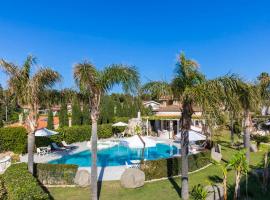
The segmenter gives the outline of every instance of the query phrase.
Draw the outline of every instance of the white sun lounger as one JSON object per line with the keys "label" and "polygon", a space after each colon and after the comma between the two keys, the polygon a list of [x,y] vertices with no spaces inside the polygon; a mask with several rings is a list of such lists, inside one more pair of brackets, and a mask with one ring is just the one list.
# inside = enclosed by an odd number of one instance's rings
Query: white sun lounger
{"label": "white sun lounger", "polygon": [[68,150],[64,147],[60,147],[55,143],[51,143],[51,147],[52,146],[54,150],[59,151],[61,151]]}

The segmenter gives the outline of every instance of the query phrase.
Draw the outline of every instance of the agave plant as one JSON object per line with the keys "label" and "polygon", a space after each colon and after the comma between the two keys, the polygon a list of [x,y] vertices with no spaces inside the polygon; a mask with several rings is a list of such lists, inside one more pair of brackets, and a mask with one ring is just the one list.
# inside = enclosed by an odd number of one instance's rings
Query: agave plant
{"label": "agave plant", "polygon": [[192,188],[191,194],[190,192],[192,198],[195,200],[206,200],[208,193],[206,189],[204,189],[204,187],[200,184],[196,185]]}

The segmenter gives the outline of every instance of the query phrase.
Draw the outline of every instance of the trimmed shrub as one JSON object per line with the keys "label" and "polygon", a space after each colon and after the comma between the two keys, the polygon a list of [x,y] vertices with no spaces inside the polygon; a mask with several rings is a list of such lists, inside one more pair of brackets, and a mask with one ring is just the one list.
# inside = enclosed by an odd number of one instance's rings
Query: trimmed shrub
{"label": "trimmed shrub", "polygon": [[119,122],[123,122],[128,123],[128,122],[130,118],[131,117],[117,117],[117,116],[113,118],[113,121],[114,123]]}
{"label": "trimmed shrub", "polygon": [[7,193],[7,198],[11,200],[23,200],[21,199],[28,200],[49,200],[49,195],[46,193],[44,191],[39,184],[35,177],[34,177],[29,173],[27,169],[27,165],[25,163],[21,163],[19,164],[14,164],[9,167],[5,172],[3,175],[4,183]]}
{"label": "trimmed shrub", "polygon": [[[178,175],[180,175],[182,166],[181,163],[181,157],[176,157],[172,158],[164,159],[149,161],[145,161],[143,166],[142,169],[144,172],[147,180],[157,179],[165,177],[170,177]],[[189,172],[191,172],[201,168],[205,166],[210,163],[210,151],[206,151],[197,154],[189,155]]]}
{"label": "trimmed shrub", "polygon": [[5,128],[0,128],[0,152],[7,151],[12,151],[15,153],[24,153],[26,152],[27,142],[27,132],[25,128],[23,127],[9,127]]}
{"label": "trimmed shrub", "polygon": [[56,164],[49,164],[39,163],[35,165],[36,169],[36,176],[37,178],[42,184],[47,185],[73,185],[75,176],[78,169],[78,166],[76,165]]}
{"label": "trimmed shrub", "polygon": [[97,133],[99,138],[109,138],[113,136],[112,129],[112,124],[100,124],[102,125],[98,125],[98,133]]}
{"label": "trimmed shrub", "polygon": [[[63,140],[70,144],[71,143],[87,141],[89,141],[91,136],[91,126],[89,125],[86,125],[82,126],[76,126],[59,128],[57,131],[61,134],[54,135],[50,137],[36,137],[36,145],[37,147],[42,146],[46,146],[53,142],[59,143],[60,144]],[[100,124],[102,125],[98,125],[98,137],[101,138],[108,138],[113,136],[112,128],[112,124]]]}

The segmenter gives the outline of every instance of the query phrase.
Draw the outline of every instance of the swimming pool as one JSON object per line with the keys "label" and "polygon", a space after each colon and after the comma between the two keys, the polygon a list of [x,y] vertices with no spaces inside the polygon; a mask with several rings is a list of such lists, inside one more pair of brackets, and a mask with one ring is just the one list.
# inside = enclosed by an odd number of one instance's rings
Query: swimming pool
{"label": "swimming pool", "polygon": [[[98,151],[98,166],[116,166],[125,165],[126,160],[129,163],[130,160],[141,160],[142,149],[132,149],[119,144],[112,147],[104,149]],[[145,160],[155,160],[164,158],[168,158],[178,153],[178,151],[176,147],[172,145],[171,146],[166,144],[158,143],[155,147],[145,148],[144,155]],[[55,164],[75,164],[81,167],[87,167],[91,166],[91,159],[90,161],[91,152],[89,150],[70,155],[66,155],[59,159],[53,160],[48,163]]]}

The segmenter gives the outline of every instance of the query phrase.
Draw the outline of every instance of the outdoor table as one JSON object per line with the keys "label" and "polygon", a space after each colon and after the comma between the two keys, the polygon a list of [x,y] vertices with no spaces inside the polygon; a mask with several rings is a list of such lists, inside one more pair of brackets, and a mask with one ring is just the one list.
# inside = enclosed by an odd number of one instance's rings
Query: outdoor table
{"label": "outdoor table", "polygon": [[42,153],[47,154],[51,152],[51,148],[49,147],[39,147]]}

